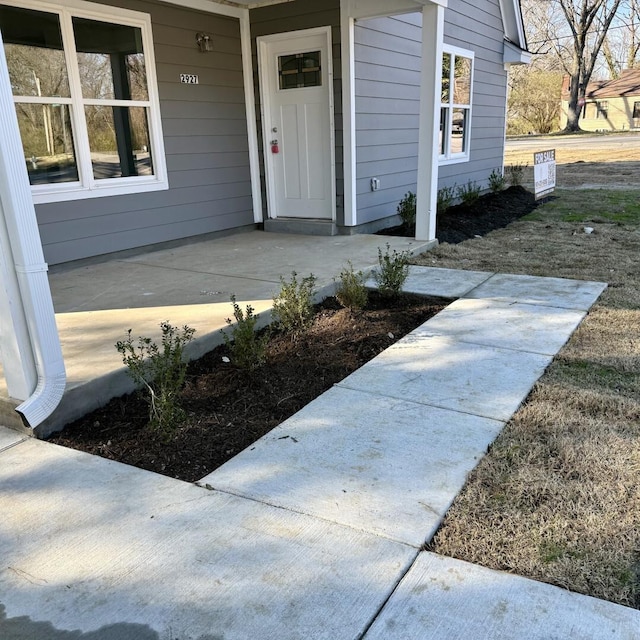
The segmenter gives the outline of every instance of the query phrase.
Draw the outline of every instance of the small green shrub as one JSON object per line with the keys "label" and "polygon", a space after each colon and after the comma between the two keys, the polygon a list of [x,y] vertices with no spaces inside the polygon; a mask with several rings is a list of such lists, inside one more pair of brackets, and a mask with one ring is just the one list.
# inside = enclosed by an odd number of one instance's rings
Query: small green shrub
{"label": "small green shrub", "polygon": [[161,347],[147,337],[139,337],[136,346],[132,338],[132,330],[129,329],[126,340],[118,341],[115,346],[128,370],[128,374],[147,392],[147,400],[149,404],[149,426],[155,431],[166,437],[170,437],[184,417],[184,413],[179,404],[178,397],[186,376],[187,364],[183,359],[184,348],[193,338],[195,330],[186,325],[180,330],[165,321],[160,324],[162,332]]}
{"label": "small green shrub", "polygon": [[508,166],[506,169],[509,177],[509,181],[512,186],[520,186],[522,183],[524,171],[529,165],[526,163],[519,163]]}
{"label": "small green shrub", "polygon": [[416,220],[416,194],[410,191],[405,194],[405,195],[397,207],[397,212],[400,216],[404,224],[408,226],[414,225]]}
{"label": "small green shrub", "polygon": [[477,202],[480,196],[480,186],[474,181],[469,180],[466,185],[461,185],[457,190],[457,195],[464,204],[468,206],[471,206]]}
{"label": "small green shrub", "polygon": [[446,212],[451,206],[455,197],[456,184],[452,186],[449,186],[439,189],[437,193],[437,214],[442,214]]}
{"label": "small green shrub", "polygon": [[375,279],[379,290],[382,295],[389,298],[394,298],[398,297],[408,276],[409,270],[409,261],[412,254],[408,251],[399,252],[395,249],[390,254],[390,244],[385,245],[387,249],[384,255],[379,247],[378,250],[378,258],[379,268],[375,273]]}
{"label": "small green shrub", "polygon": [[273,298],[273,303],[272,315],[275,323],[283,330],[288,333],[294,333],[305,328],[311,323],[313,316],[313,307],[314,289],[316,281],[315,275],[311,274],[298,282],[295,270],[289,283],[281,276],[281,289],[278,295]]}
{"label": "small green shrub", "polygon": [[230,332],[231,338],[226,332],[222,331],[225,343],[230,350],[232,362],[240,368],[251,371],[264,364],[266,356],[266,347],[269,336],[266,332],[262,335],[258,335],[255,329],[258,319],[254,314],[254,308],[248,304],[244,312],[237,302],[235,295],[231,295],[235,325],[230,318],[225,319],[229,325],[233,325]]}
{"label": "small green shrub", "polygon": [[368,298],[368,292],[365,286],[365,277],[362,271],[354,272],[352,263],[348,261],[348,268],[343,268],[339,276],[339,281],[336,293],[336,298],[341,305],[352,310],[358,310],[362,309],[366,306]]}
{"label": "small green shrub", "polygon": [[488,180],[490,189],[493,194],[501,192],[505,188],[506,184],[506,179],[501,170],[499,169],[494,169],[489,176]]}

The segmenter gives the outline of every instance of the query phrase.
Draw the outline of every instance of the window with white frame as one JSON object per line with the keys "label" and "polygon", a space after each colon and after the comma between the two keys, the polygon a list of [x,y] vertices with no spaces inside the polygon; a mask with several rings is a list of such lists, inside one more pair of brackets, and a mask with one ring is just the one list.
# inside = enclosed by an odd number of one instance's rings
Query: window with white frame
{"label": "window with white frame", "polygon": [[471,119],[473,66],[474,53],[468,51],[445,46],[443,54],[442,67],[441,104],[439,146],[440,161],[463,161],[469,159]]}
{"label": "window with white frame", "polygon": [[0,0],[0,26],[28,174],[35,202],[46,202],[139,192],[167,188],[166,172],[151,42],[150,21],[148,15],[76,1],[71,9],[56,3],[22,0],[19,5]]}

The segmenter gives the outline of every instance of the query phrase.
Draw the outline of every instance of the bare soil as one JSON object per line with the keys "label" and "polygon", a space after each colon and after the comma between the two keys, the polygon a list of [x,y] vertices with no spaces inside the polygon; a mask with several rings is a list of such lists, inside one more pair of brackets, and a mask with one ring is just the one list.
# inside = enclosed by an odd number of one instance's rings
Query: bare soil
{"label": "bare soil", "polygon": [[[319,306],[311,329],[296,337],[274,333],[269,342],[266,364],[253,372],[246,372],[222,360],[229,355],[228,348],[222,346],[190,364],[187,381],[180,400],[188,416],[170,439],[162,438],[147,427],[148,411],[146,402],[138,393],[120,397],[69,425],[61,432],[51,437],[52,442],[187,481],[199,480],[289,417],[340,380],[434,315],[448,304],[448,300],[405,295],[394,304],[372,291],[368,308],[361,312],[352,312],[339,306],[335,299],[329,299]],[[485,196],[473,207],[456,206],[439,219],[441,241],[452,243],[487,233],[529,213],[536,205],[533,196],[522,187],[508,189],[502,194]]]}

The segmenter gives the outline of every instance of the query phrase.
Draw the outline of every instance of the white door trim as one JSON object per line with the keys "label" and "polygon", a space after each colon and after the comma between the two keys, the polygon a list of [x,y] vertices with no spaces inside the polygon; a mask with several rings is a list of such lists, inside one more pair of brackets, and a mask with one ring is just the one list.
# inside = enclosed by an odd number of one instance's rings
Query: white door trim
{"label": "white door trim", "polygon": [[269,219],[277,217],[275,180],[271,154],[269,148],[272,135],[270,129],[272,121],[271,98],[271,90],[268,69],[269,60],[268,53],[268,44],[306,36],[321,35],[326,36],[327,52],[327,66],[329,98],[330,162],[331,202],[331,221],[336,222],[336,177],[335,144],[334,100],[333,81],[333,66],[331,26],[315,28],[281,33],[258,37],[256,41],[257,45],[260,92],[265,180],[267,199],[267,210]]}

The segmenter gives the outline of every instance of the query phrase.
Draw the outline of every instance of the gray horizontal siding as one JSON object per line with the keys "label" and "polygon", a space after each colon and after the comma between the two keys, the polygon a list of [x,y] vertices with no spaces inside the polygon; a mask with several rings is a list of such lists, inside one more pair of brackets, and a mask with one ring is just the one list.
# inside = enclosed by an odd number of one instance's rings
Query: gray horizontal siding
{"label": "gray horizontal siding", "polygon": [[[362,224],[395,214],[398,202],[408,190],[416,192],[417,174],[417,153],[421,52],[421,14],[357,21],[356,26],[356,104],[357,186],[358,223]],[[445,15],[445,43],[475,52],[470,161],[443,165],[439,169],[439,187],[477,181],[484,188],[491,170],[502,167],[506,88],[506,73],[503,67],[503,29],[498,0],[473,4],[464,0],[449,0]],[[369,189],[372,176],[381,179],[381,189],[374,193]]]}
{"label": "gray horizontal siding", "polygon": [[[356,157],[356,171],[357,223],[362,224],[394,215],[399,201],[409,189],[414,191],[417,179],[418,127],[421,56],[421,14],[407,16],[380,18],[357,21],[355,31]],[[380,179],[380,190],[373,192],[370,185],[371,178]]]}
{"label": "gray horizontal siding", "polygon": [[[100,4],[108,4],[147,13],[151,16],[169,185],[169,190],[165,191],[37,205],[36,210],[47,261],[52,264],[115,251],[249,225],[253,221],[239,25],[237,20],[167,5],[151,0],[101,0]],[[204,31],[213,35],[214,52],[202,55],[195,46],[196,31]],[[199,76],[199,85],[184,85],[179,82],[179,73],[193,73]]]}

